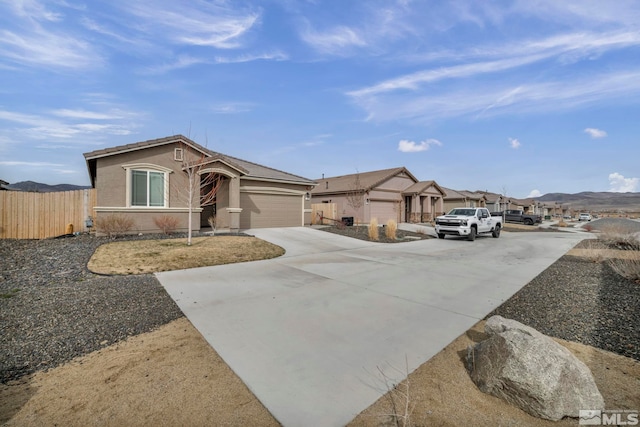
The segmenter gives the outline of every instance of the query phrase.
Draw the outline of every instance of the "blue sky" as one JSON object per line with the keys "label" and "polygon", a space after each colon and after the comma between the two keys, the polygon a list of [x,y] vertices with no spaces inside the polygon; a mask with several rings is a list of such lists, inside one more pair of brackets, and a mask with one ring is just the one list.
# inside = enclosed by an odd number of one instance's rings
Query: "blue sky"
{"label": "blue sky", "polygon": [[0,0],[0,178],[11,183],[24,180],[87,185],[89,180],[82,152],[181,133],[217,151],[311,178],[405,166],[420,180],[434,180],[448,188],[492,191],[520,198],[552,192],[609,191],[640,191],[640,2],[633,0],[412,1],[408,0],[297,0],[230,1],[118,0],[105,2],[70,0]]}

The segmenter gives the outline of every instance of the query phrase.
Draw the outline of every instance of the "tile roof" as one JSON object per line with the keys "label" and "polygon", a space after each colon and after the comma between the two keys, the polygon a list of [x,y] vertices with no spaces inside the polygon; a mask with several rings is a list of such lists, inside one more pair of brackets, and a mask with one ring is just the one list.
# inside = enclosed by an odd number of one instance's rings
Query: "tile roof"
{"label": "tile roof", "polygon": [[360,185],[357,185],[358,189],[368,191],[372,189],[391,178],[401,173],[405,173],[408,176],[415,182],[418,180],[404,167],[397,167],[395,168],[365,172],[326,178],[316,179],[318,185],[312,190],[312,194],[342,193],[352,191],[356,189],[356,180],[358,180]]}
{"label": "tile roof", "polygon": [[99,158],[148,148],[168,144],[179,143],[183,143],[200,152],[207,157],[218,158],[240,168],[245,173],[244,178],[255,179],[262,179],[310,185],[315,185],[314,181],[303,177],[227,155],[210,150],[182,135],[174,135],[172,136],[112,147],[93,151],[83,154],[89,166],[92,181],[93,181],[95,172],[95,165],[90,164]]}

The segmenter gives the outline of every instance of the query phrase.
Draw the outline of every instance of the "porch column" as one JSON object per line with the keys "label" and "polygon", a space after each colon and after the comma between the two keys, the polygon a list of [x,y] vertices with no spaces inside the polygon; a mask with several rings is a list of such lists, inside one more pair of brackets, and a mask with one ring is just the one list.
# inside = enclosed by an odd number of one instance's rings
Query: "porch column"
{"label": "porch column", "polygon": [[240,219],[240,214],[242,210],[240,206],[240,186],[239,177],[235,176],[229,179],[229,207],[226,209],[229,214],[230,228],[230,233],[236,233],[239,231]]}

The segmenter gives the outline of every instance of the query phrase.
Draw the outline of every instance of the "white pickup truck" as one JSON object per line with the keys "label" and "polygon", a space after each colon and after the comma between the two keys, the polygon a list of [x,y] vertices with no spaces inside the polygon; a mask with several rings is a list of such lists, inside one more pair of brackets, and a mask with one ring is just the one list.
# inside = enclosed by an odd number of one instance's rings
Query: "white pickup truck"
{"label": "white pickup truck", "polygon": [[484,208],[472,208],[464,207],[462,208],[454,208],[448,214],[436,217],[436,225],[435,229],[437,234],[440,239],[444,239],[445,235],[467,236],[469,240],[473,241],[478,234],[486,234],[490,233],[495,238],[499,238],[502,225],[502,216],[492,216],[488,209]]}

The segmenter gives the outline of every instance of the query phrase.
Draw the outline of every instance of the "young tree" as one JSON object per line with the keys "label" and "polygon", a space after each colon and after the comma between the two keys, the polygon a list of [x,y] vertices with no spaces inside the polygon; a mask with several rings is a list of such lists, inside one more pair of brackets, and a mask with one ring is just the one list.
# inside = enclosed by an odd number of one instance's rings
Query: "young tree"
{"label": "young tree", "polygon": [[364,204],[365,193],[361,183],[359,173],[356,173],[354,180],[350,187],[350,189],[346,196],[347,205],[351,207],[354,211],[356,216],[356,222],[359,222],[359,218],[357,216],[360,210]]}
{"label": "young tree", "polygon": [[179,183],[176,188],[176,192],[179,196],[188,206],[188,234],[187,245],[192,245],[192,213],[195,208],[212,205],[215,203],[217,193],[221,187],[224,180],[222,175],[212,172],[206,170],[211,159],[203,154],[199,156],[195,155],[186,144],[180,143],[179,147],[182,151],[182,169],[186,176],[186,185],[181,187]]}

